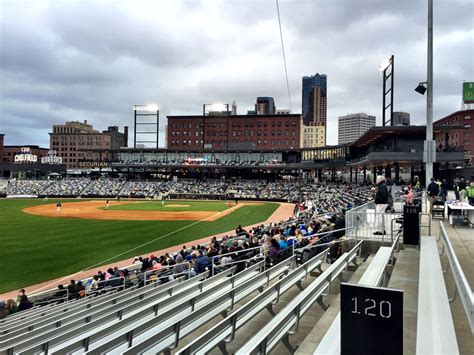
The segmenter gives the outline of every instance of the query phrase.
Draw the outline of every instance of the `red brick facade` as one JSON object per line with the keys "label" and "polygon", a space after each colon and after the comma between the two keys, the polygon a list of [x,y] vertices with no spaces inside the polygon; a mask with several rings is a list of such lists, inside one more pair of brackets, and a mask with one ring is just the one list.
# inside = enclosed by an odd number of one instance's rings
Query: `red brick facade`
{"label": "red brick facade", "polygon": [[167,133],[169,149],[190,150],[213,149],[252,149],[279,150],[300,148],[300,126],[301,116],[297,113],[287,115],[235,115],[185,116],[168,116],[168,129]]}
{"label": "red brick facade", "polygon": [[451,130],[443,136],[436,136],[437,148],[443,150],[449,148],[446,150],[453,149],[464,149],[469,157],[472,159],[474,158],[474,110],[464,110],[455,112],[435,122],[433,126],[459,126],[463,128],[458,130]]}
{"label": "red brick facade", "polygon": [[38,156],[38,162],[40,162],[42,157],[47,156],[49,149],[47,148],[41,148],[35,145],[13,146],[3,146],[2,153],[1,158],[2,163],[10,163],[14,162],[14,157],[18,154],[22,154],[21,148],[29,148],[31,154]]}

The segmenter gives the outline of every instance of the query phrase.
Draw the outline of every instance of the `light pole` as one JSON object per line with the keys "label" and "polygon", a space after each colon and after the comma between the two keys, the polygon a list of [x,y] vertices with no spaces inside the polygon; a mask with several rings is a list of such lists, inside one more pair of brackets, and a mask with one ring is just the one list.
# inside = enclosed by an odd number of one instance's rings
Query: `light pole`
{"label": "light pole", "polygon": [[427,107],[426,112],[427,116],[426,125],[426,138],[424,142],[423,162],[425,163],[425,187],[429,184],[430,179],[433,178],[433,163],[436,162],[436,151],[435,142],[433,139],[433,0],[428,0],[428,32],[427,55],[427,82],[420,82],[415,91],[423,95],[427,92]]}
{"label": "light pole", "polygon": [[426,135],[426,139],[424,147],[425,174],[425,185],[426,187],[433,176],[433,163],[435,160],[435,150],[433,138],[433,0],[428,0],[428,32],[427,65],[427,112]]}

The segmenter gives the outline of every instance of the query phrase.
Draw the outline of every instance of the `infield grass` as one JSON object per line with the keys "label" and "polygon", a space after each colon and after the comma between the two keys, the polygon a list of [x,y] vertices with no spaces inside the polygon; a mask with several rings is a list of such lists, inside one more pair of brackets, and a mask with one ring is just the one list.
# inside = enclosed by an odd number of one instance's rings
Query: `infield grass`
{"label": "infield grass", "polygon": [[[161,201],[156,201],[134,202],[118,205],[111,205],[108,210],[128,210],[151,211],[166,211],[170,212],[189,211],[214,211],[218,212],[226,210],[228,207],[228,202],[204,201],[183,201],[165,200],[163,207]],[[100,209],[105,209],[105,207],[101,207]],[[124,200],[120,202],[128,202]],[[231,206],[234,206],[233,201]]]}
{"label": "infield grass", "polygon": [[[248,225],[265,221],[279,206],[275,203],[264,203],[244,206],[227,215],[211,222],[181,221],[115,221],[69,218],[57,218],[37,216],[22,212],[23,208],[45,204],[57,203],[58,199],[51,199],[46,202],[38,199],[32,200],[10,200],[2,199],[0,203],[0,293],[6,292],[78,272],[92,267],[91,275],[101,268],[98,266],[149,253],[149,252],[185,243],[234,229],[239,224]],[[61,202],[79,202],[84,200],[67,200],[61,199]],[[175,204],[175,200],[165,202]],[[188,204],[193,202],[178,201]],[[228,206],[224,202],[224,209]]]}

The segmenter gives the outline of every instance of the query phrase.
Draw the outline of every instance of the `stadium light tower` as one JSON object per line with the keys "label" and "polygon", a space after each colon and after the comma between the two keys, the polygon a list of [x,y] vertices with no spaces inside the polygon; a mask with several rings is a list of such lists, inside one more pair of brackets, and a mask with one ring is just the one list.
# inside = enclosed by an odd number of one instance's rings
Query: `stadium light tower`
{"label": "stadium light tower", "polygon": [[[383,90],[382,113],[382,125],[385,126],[386,124],[393,125],[393,111],[394,89],[394,54],[389,58],[385,58],[380,65],[379,68],[380,73],[383,75]],[[386,109],[390,107],[390,120],[386,119]],[[386,96],[390,93],[390,103],[386,106]],[[390,87],[387,91],[387,80],[390,79]]]}
{"label": "stadium light tower", "polygon": [[229,108],[229,104],[218,103],[215,103],[211,104],[203,104],[203,131],[202,129],[203,135],[203,149],[206,149],[205,134],[206,133],[205,129],[206,125],[205,118],[213,112],[214,113],[221,114],[225,111],[226,117],[226,148],[228,148],[228,144],[229,140],[228,136],[229,126],[229,119],[230,113]]}
{"label": "stadium light tower", "polygon": [[[137,144],[144,143],[155,143],[157,150],[159,143],[159,104],[148,104],[146,105],[133,105],[134,115],[134,148],[137,148]],[[155,140],[151,140],[154,138],[148,138],[145,140],[137,140],[137,135],[152,135],[156,135]],[[138,127],[147,127],[156,126],[156,130],[151,130],[137,131]],[[150,121],[149,117],[156,117],[156,121]]]}

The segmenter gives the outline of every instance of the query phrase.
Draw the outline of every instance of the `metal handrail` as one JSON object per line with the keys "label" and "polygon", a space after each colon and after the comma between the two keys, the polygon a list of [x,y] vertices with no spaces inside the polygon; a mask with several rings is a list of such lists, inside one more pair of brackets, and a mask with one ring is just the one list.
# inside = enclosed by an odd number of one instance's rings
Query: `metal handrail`
{"label": "metal handrail", "polygon": [[[460,297],[472,332],[474,335],[474,294],[464,273],[447,234],[443,223],[440,220],[440,234],[438,240],[442,240],[443,243],[440,255],[443,255],[445,250],[449,261],[448,265],[451,269],[454,280],[455,287],[454,294],[448,301],[453,302],[455,299],[458,293]],[[447,268],[444,272],[448,272]]]}

